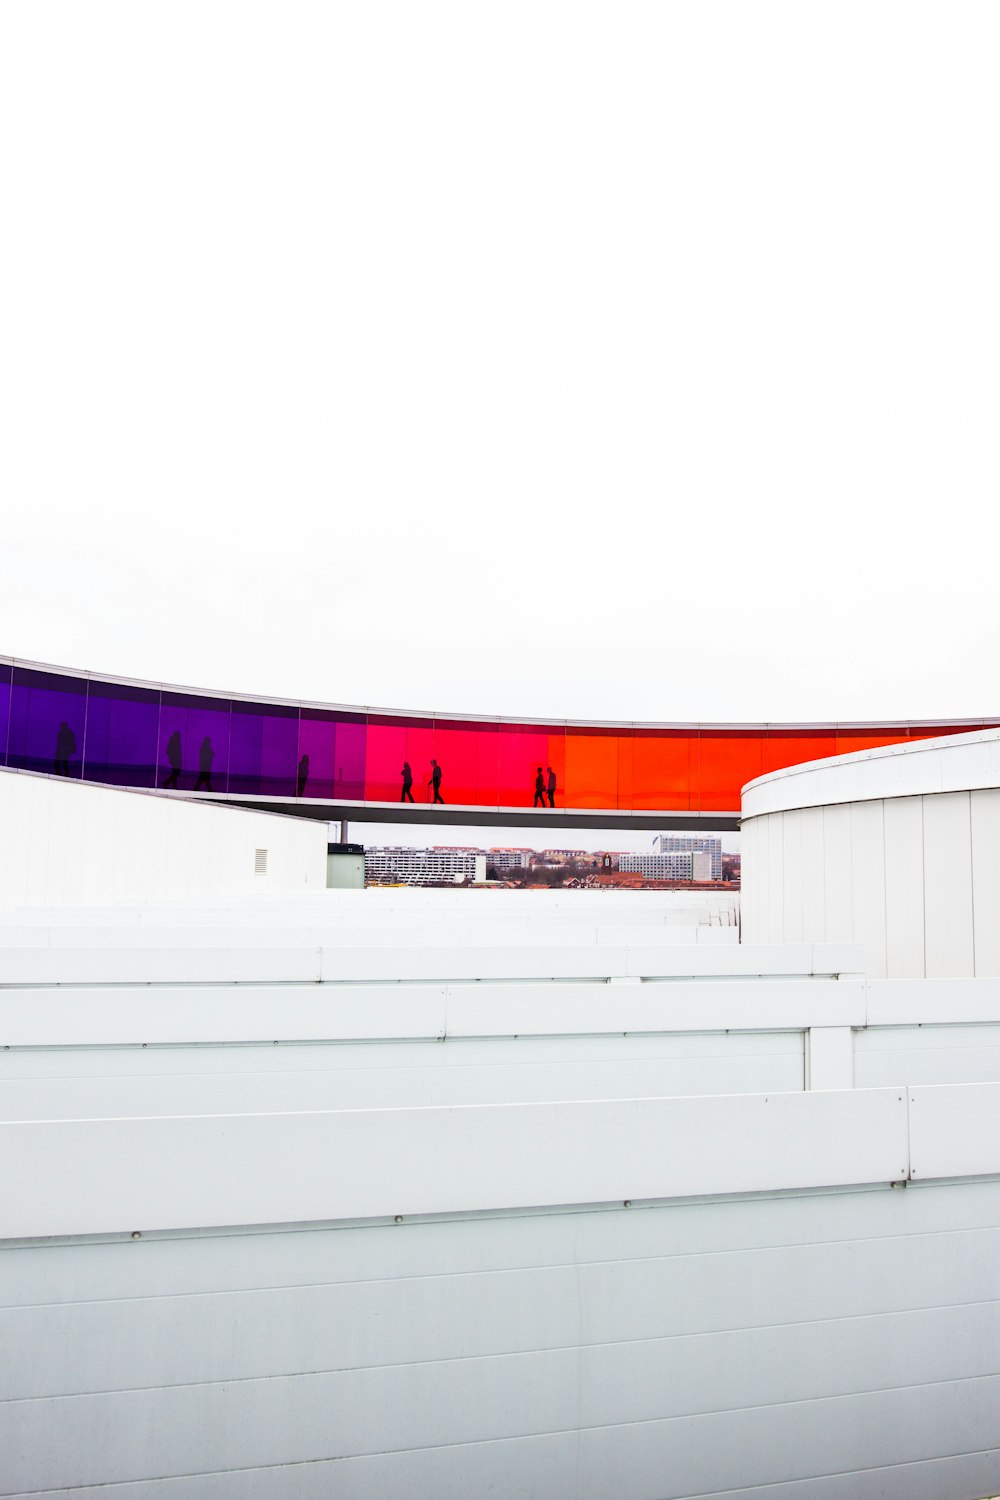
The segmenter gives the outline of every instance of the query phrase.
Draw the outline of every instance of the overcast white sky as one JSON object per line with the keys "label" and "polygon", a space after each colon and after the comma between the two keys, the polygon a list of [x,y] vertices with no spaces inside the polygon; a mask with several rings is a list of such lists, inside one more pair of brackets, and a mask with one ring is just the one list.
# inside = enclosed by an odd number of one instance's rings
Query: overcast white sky
{"label": "overcast white sky", "polygon": [[0,497],[0,652],[127,674],[346,702],[572,717],[747,720],[1000,714],[996,539],[1000,350],[1000,7],[973,3],[416,4],[8,3],[0,10]]}

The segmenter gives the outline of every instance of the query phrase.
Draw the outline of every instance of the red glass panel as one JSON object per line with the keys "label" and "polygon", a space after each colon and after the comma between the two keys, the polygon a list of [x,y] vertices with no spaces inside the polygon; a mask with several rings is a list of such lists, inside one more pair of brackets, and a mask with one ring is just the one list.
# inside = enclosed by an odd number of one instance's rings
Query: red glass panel
{"label": "red glass panel", "polygon": [[521,726],[501,724],[499,738],[499,806],[533,806],[537,768],[541,765],[543,776],[548,763],[557,764],[550,758],[565,762],[558,747],[564,733],[558,728],[549,729],[544,726]]}

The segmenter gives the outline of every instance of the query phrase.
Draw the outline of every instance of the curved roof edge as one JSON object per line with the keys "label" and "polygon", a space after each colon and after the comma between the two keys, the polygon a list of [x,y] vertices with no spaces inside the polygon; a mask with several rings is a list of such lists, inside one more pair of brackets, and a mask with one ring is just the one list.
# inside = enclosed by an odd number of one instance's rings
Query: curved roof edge
{"label": "curved roof edge", "polygon": [[765,814],[856,802],[994,788],[1000,788],[1000,729],[993,728],[850,753],[784,768],[751,781],[742,788],[742,821]]}

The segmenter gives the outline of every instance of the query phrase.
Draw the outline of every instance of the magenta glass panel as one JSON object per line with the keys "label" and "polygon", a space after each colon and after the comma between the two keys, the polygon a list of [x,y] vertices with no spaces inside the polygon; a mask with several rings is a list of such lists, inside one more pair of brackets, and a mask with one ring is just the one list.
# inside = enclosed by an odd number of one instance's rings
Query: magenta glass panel
{"label": "magenta glass panel", "polygon": [[86,680],[14,667],[13,671],[8,742],[8,766],[79,778],[81,773],[86,717]]}
{"label": "magenta glass panel", "polygon": [[275,796],[293,796],[297,793],[298,707],[283,705],[266,706],[234,701],[230,723],[228,788],[230,792]]}
{"label": "magenta glass panel", "polygon": [[88,695],[83,775],[85,779],[112,784],[139,787],[151,787],[156,783],[157,741],[160,696],[157,690],[91,682]]}
{"label": "magenta glass panel", "polygon": [[161,699],[158,745],[158,783],[161,787],[188,791],[225,792],[228,788],[228,766],[231,710],[229,702],[193,695],[163,692]]}
{"label": "magenta glass panel", "polygon": [[12,669],[10,665],[0,665],[0,764],[6,764],[9,726]]}
{"label": "magenta glass panel", "polygon": [[336,722],[334,795],[338,800],[363,800],[365,793],[366,723],[361,717],[342,716]]}

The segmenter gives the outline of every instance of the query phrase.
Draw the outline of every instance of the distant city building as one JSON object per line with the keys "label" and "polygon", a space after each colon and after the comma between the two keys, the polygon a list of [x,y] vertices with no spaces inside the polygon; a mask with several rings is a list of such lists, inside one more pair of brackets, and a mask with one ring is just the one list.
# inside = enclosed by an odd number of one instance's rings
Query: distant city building
{"label": "distant city building", "polygon": [[485,881],[486,858],[481,850],[453,848],[419,848],[386,847],[365,849],[365,883],[394,883],[412,885]]}
{"label": "distant city building", "polygon": [[693,876],[693,851],[663,854],[622,853],[619,857],[619,872],[624,873],[637,873],[647,879],[662,880],[692,880]]}
{"label": "distant city building", "polygon": [[[722,877],[722,854],[721,839],[717,837],[659,834],[654,841],[654,852],[659,855],[666,855],[674,853],[707,853],[711,858],[711,874],[704,878],[719,882]],[[703,877],[694,876],[699,879]]]}
{"label": "distant city building", "polygon": [[524,848],[493,848],[486,853],[486,862],[494,868],[498,875],[503,872],[529,868],[533,850]]}

